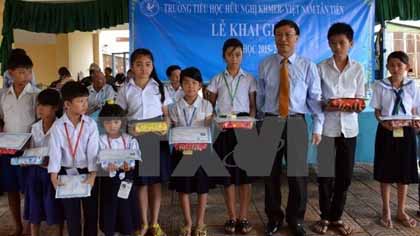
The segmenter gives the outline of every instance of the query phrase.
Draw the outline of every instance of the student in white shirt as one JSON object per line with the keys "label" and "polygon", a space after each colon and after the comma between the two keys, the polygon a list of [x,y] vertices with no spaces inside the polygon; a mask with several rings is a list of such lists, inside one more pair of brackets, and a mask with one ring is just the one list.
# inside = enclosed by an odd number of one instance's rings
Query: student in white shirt
{"label": "student in white shirt", "polygon": [[[185,93],[184,97],[178,100],[176,104],[170,109],[170,118],[175,127],[205,127],[210,125],[213,111],[211,103],[198,95],[198,91],[201,89],[202,83],[201,73],[197,68],[189,67],[181,71],[181,83]],[[213,188],[213,185],[205,172],[200,168],[192,177],[171,177],[170,189],[174,190],[179,193],[180,204],[183,212],[185,221],[183,226],[180,230],[180,236],[192,236],[192,223],[190,197],[191,193],[197,193],[198,197],[197,215],[196,222],[195,236],[207,235],[207,228],[204,222],[206,208],[209,189]],[[181,151],[174,151],[172,157],[174,170],[183,157]]]}
{"label": "student in white shirt", "polygon": [[80,82],[70,81],[62,87],[61,92],[64,103],[65,114],[55,122],[52,128],[49,146],[49,158],[48,171],[51,176],[51,181],[56,189],[59,184],[58,175],[68,175],[87,174],[86,183],[92,186],[91,197],[62,199],[64,209],[64,213],[69,235],[74,236],[78,236],[82,235],[81,222],[81,204],[83,205],[84,231],[83,235],[97,235],[98,209],[98,188],[95,182],[97,167],[97,157],[99,146],[99,136],[97,124],[93,119],[85,115],[88,108],[88,98],[89,92]]}
{"label": "student in white shirt", "polygon": [[[237,38],[230,38],[224,42],[222,54],[227,66],[225,70],[214,77],[207,88],[210,94],[210,100],[216,108],[216,115],[225,115],[248,116],[255,117],[256,113],[256,80],[249,74],[240,68],[243,56],[243,45]],[[224,185],[225,191],[226,206],[228,211],[228,219],[224,226],[225,232],[231,234],[236,232],[237,229],[239,233],[247,234],[253,229],[248,220],[248,210],[250,205],[251,195],[251,180],[247,175],[247,173],[236,165],[232,152],[237,144],[235,133],[233,129],[222,131],[214,143],[214,147],[220,158],[225,159],[227,163],[237,167],[227,167],[231,177],[223,178],[218,178],[218,183]],[[240,202],[239,218],[236,212],[236,186],[239,190]]]}
{"label": "student in white shirt", "polygon": [[103,72],[99,71],[95,71],[92,76],[92,85],[91,85],[87,87],[89,91],[88,104],[88,114],[90,114],[100,109],[106,102],[106,101],[115,99],[116,95],[115,91],[112,86],[106,83],[106,80],[104,75]]}
{"label": "student in white shirt", "polygon": [[[129,191],[127,199],[119,198],[119,192],[123,184],[132,184],[135,177],[135,167],[129,166],[126,161],[123,166],[119,168],[112,164],[108,164],[105,168],[106,172],[115,172],[115,177],[106,176],[101,178],[100,199],[100,228],[106,236],[113,236],[117,232],[122,235],[132,235],[138,229],[139,219],[138,195],[136,187],[132,185]],[[99,114],[102,123],[106,133],[100,136],[99,144],[100,150],[109,149],[123,149],[136,150],[140,156],[139,144],[136,139],[122,131],[122,127],[124,127],[125,112],[118,104],[105,104]]]}
{"label": "student in white shirt", "polygon": [[[317,233],[325,234],[330,226],[335,227],[341,235],[350,235],[352,232],[352,227],[341,220],[346,200],[346,194],[351,182],[355,159],[356,141],[358,133],[358,112],[363,108],[357,107],[350,111],[345,110],[339,111],[324,111],[325,117],[323,131],[323,135],[329,137],[334,138],[336,154],[335,157],[335,177],[318,177],[319,189],[319,202],[321,213],[321,220],[315,224],[314,229]],[[348,54],[353,44],[353,38],[354,32],[350,25],[343,23],[335,23],[329,28],[328,35],[329,45],[333,53],[333,56],[321,62],[318,66],[319,73],[321,80],[322,97],[326,101],[333,98],[364,98],[364,83],[365,79],[362,65],[350,58]]]}
{"label": "student in white shirt", "polygon": [[[0,91],[0,120],[4,122],[3,131],[6,132],[29,133],[32,125],[35,121],[36,99],[39,90],[31,85],[33,62],[26,54],[14,54],[9,59],[7,67],[8,72],[12,79],[12,84],[9,88],[5,88]],[[15,235],[20,235],[22,232],[22,225],[20,201],[20,193],[24,188],[24,181],[21,168],[17,166],[11,166],[10,160],[14,155],[4,155],[0,157],[0,181],[1,189],[7,193],[9,205],[15,226]]]}
{"label": "student in white shirt", "polygon": [[[162,83],[158,78],[156,72],[152,53],[147,49],[141,48],[135,50],[130,57],[130,61],[131,69],[134,74],[134,78],[131,78],[127,84],[122,87],[117,96],[116,103],[122,107],[127,113],[127,118],[130,120],[160,119],[164,114],[164,118],[167,119],[167,107],[163,106],[165,100],[164,91],[164,87]],[[161,200],[161,183],[166,182],[169,178],[169,158],[161,154],[160,163],[160,176],[155,177],[147,176],[136,176],[135,184],[139,185],[139,201],[141,217],[141,226],[136,235],[144,236],[148,231],[154,236],[166,236],[158,222]],[[161,153],[169,152],[167,145],[161,145]],[[149,205],[151,214],[151,224],[149,230],[149,224],[148,213]],[[147,165],[149,157],[143,156],[143,165]],[[154,197],[149,199],[149,194]]]}
{"label": "student in white shirt", "polygon": [[391,76],[380,81],[376,81],[372,98],[371,105],[375,110],[375,115],[379,123],[376,134],[375,146],[374,169],[374,179],[380,182],[383,203],[382,216],[380,221],[383,226],[387,228],[392,228],[393,224],[391,219],[390,198],[391,184],[396,183],[398,191],[398,198],[397,221],[406,227],[412,228],[416,227],[417,221],[409,216],[405,211],[408,187],[408,184],[418,183],[419,179],[417,167],[417,146],[415,132],[415,128],[419,127],[419,121],[412,122],[409,126],[395,126],[389,121],[383,121],[379,118],[395,115],[404,116],[416,115],[416,109],[420,103],[420,97],[414,81],[406,77],[406,73],[410,67],[408,55],[401,51],[395,51],[390,54],[387,59],[387,68]]}
{"label": "student in white shirt", "polygon": [[[42,221],[46,221],[47,224],[60,226],[59,227],[57,235],[62,235],[63,227],[63,211],[61,203],[58,199],[55,199],[55,191],[46,168],[47,166],[42,165],[40,166],[29,166],[25,167],[26,179],[25,196],[24,219],[29,221],[31,225],[31,236],[40,236],[40,225]],[[41,120],[32,125],[32,129],[31,148],[48,148],[51,130],[56,117],[60,115],[61,107],[61,100],[60,93],[54,89],[46,89],[39,93],[37,100],[37,115]],[[48,158],[44,164],[48,166]]]}
{"label": "student in white shirt", "polygon": [[166,74],[169,79],[170,83],[165,84],[164,88],[165,98],[169,100],[170,100],[171,103],[176,103],[177,100],[183,97],[184,93],[182,87],[180,83],[180,77],[181,69],[182,68],[177,65],[172,65],[167,68],[166,73]]}

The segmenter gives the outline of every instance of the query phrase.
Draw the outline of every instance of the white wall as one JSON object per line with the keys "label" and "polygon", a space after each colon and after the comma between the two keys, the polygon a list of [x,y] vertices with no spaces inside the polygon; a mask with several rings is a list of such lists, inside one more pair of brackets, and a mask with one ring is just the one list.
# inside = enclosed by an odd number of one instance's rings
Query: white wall
{"label": "white wall", "polygon": [[76,32],[68,34],[69,50],[69,69],[74,79],[77,79],[77,74],[81,71],[83,72],[84,76],[88,76],[89,65],[93,62],[93,40],[91,32]]}

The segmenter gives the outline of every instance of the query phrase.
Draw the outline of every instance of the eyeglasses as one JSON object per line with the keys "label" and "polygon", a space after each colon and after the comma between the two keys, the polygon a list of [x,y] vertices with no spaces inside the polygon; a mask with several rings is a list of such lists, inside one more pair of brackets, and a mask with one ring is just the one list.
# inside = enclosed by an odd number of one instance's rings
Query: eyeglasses
{"label": "eyeglasses", "polygon": [[277,33],[276,32],[275,37],[281,38],[286,37],[287,39],[291,39],[293,37],[297,35],[294,33]]}

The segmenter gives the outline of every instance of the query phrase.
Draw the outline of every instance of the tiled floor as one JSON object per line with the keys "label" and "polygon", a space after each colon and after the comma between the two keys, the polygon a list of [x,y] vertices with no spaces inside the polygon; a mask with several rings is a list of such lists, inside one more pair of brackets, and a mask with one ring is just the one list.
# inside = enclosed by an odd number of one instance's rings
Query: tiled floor
{"label": "tiled floor", "polygon": [[[378,183],[372,179],[372,172],[371,167],[358,165],[355,171],[355,175],[348,195],[348,199],[344,216],[344,220],[352,225],[355,231],[354,236],[395,236],[399,235],[414,236],[420,235],[420,227],[413,229],[406,228],[396,223],[394,230],[387,230],[378,224],[378,220],[381,214],[381,201]],[[209,201],[206,220],[209,227],[209,236],[224,236],[223,225],[226,218],[226,213],[223,196],[223,189],[219,188],[212,191],[209,197]],[[183,220],[180,208],[178,207],[177,195],[165,190],[164,198],[160,220],[168,236],[177,236],[177,231]],[[249,218],[255,228],[249,235],[254,236],[263,234],[266,217],[264,213],[264,186],[261,181],[257,181],[253,186],[253,195],[252,204]],[[312,176],[308,189],[309,198],[305,220],[308,235],[318,235],[311,232],[310,227],[319,217],[318,196],[317,186]],[[0,236],[6,236],[12,230],[11,217],[7,207],[7,200],[5,196],[0,196]],[[418,198],[417,185],[411,185],[409,189],[409,196],[407,204],[407,211],[412,217],[416,217],[416,211],[418,208]],[[396,194],[396,189],[394,188],[392,194],[392,206],[394,218],[397,203]],[[51,235],[51,227],[43,227],[42,235]],[[282,229],[279,235],[289,235],[287,229]],[[287,193],[287,184],[282,188],[285,197]],[[333,231],[329,231],[327,235],[338,235]],[[287,197],[284,198],[283,206],[286,205]]]}

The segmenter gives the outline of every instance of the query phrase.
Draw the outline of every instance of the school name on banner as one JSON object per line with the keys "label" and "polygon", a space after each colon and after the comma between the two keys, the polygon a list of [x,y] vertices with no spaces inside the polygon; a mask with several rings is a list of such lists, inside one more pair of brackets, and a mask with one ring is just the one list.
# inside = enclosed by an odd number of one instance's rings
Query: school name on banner
{"label": "school name on banner", "polygon": [[365,67],[369,79],[373,79],[373,36],[374,14],[374,0],[331,0],[327,1],[311,0],[287,0],[282,2],[271,0],[258,1],[254,0],[228,1],[212,0],[202,0],[198,1],[190,0],[130,0],[130,40],[131,50],[141,47],[145,47],[151,49],[155,56],[158,73],[162,80],[166,79],[164,71],[170,64],[178,64],[182,66],[197,66],[202,72],[206,81],[225,68],[222,53],[223,42],[228,38],[235,37],[241,40],[244,45],[244,57],[242,67],[256,76],[259,62],[265,57],[276,52],[273,30],[275,23],[282,19],[290,19],[296,21],[300,27],[301,32],[297,48],[297,53],[318,62],[332,55],[327,42],[327,30],[334,22],[345,22],[351,24],[355,32],[354,45],[350,53],[351,57],[361,62]]}

